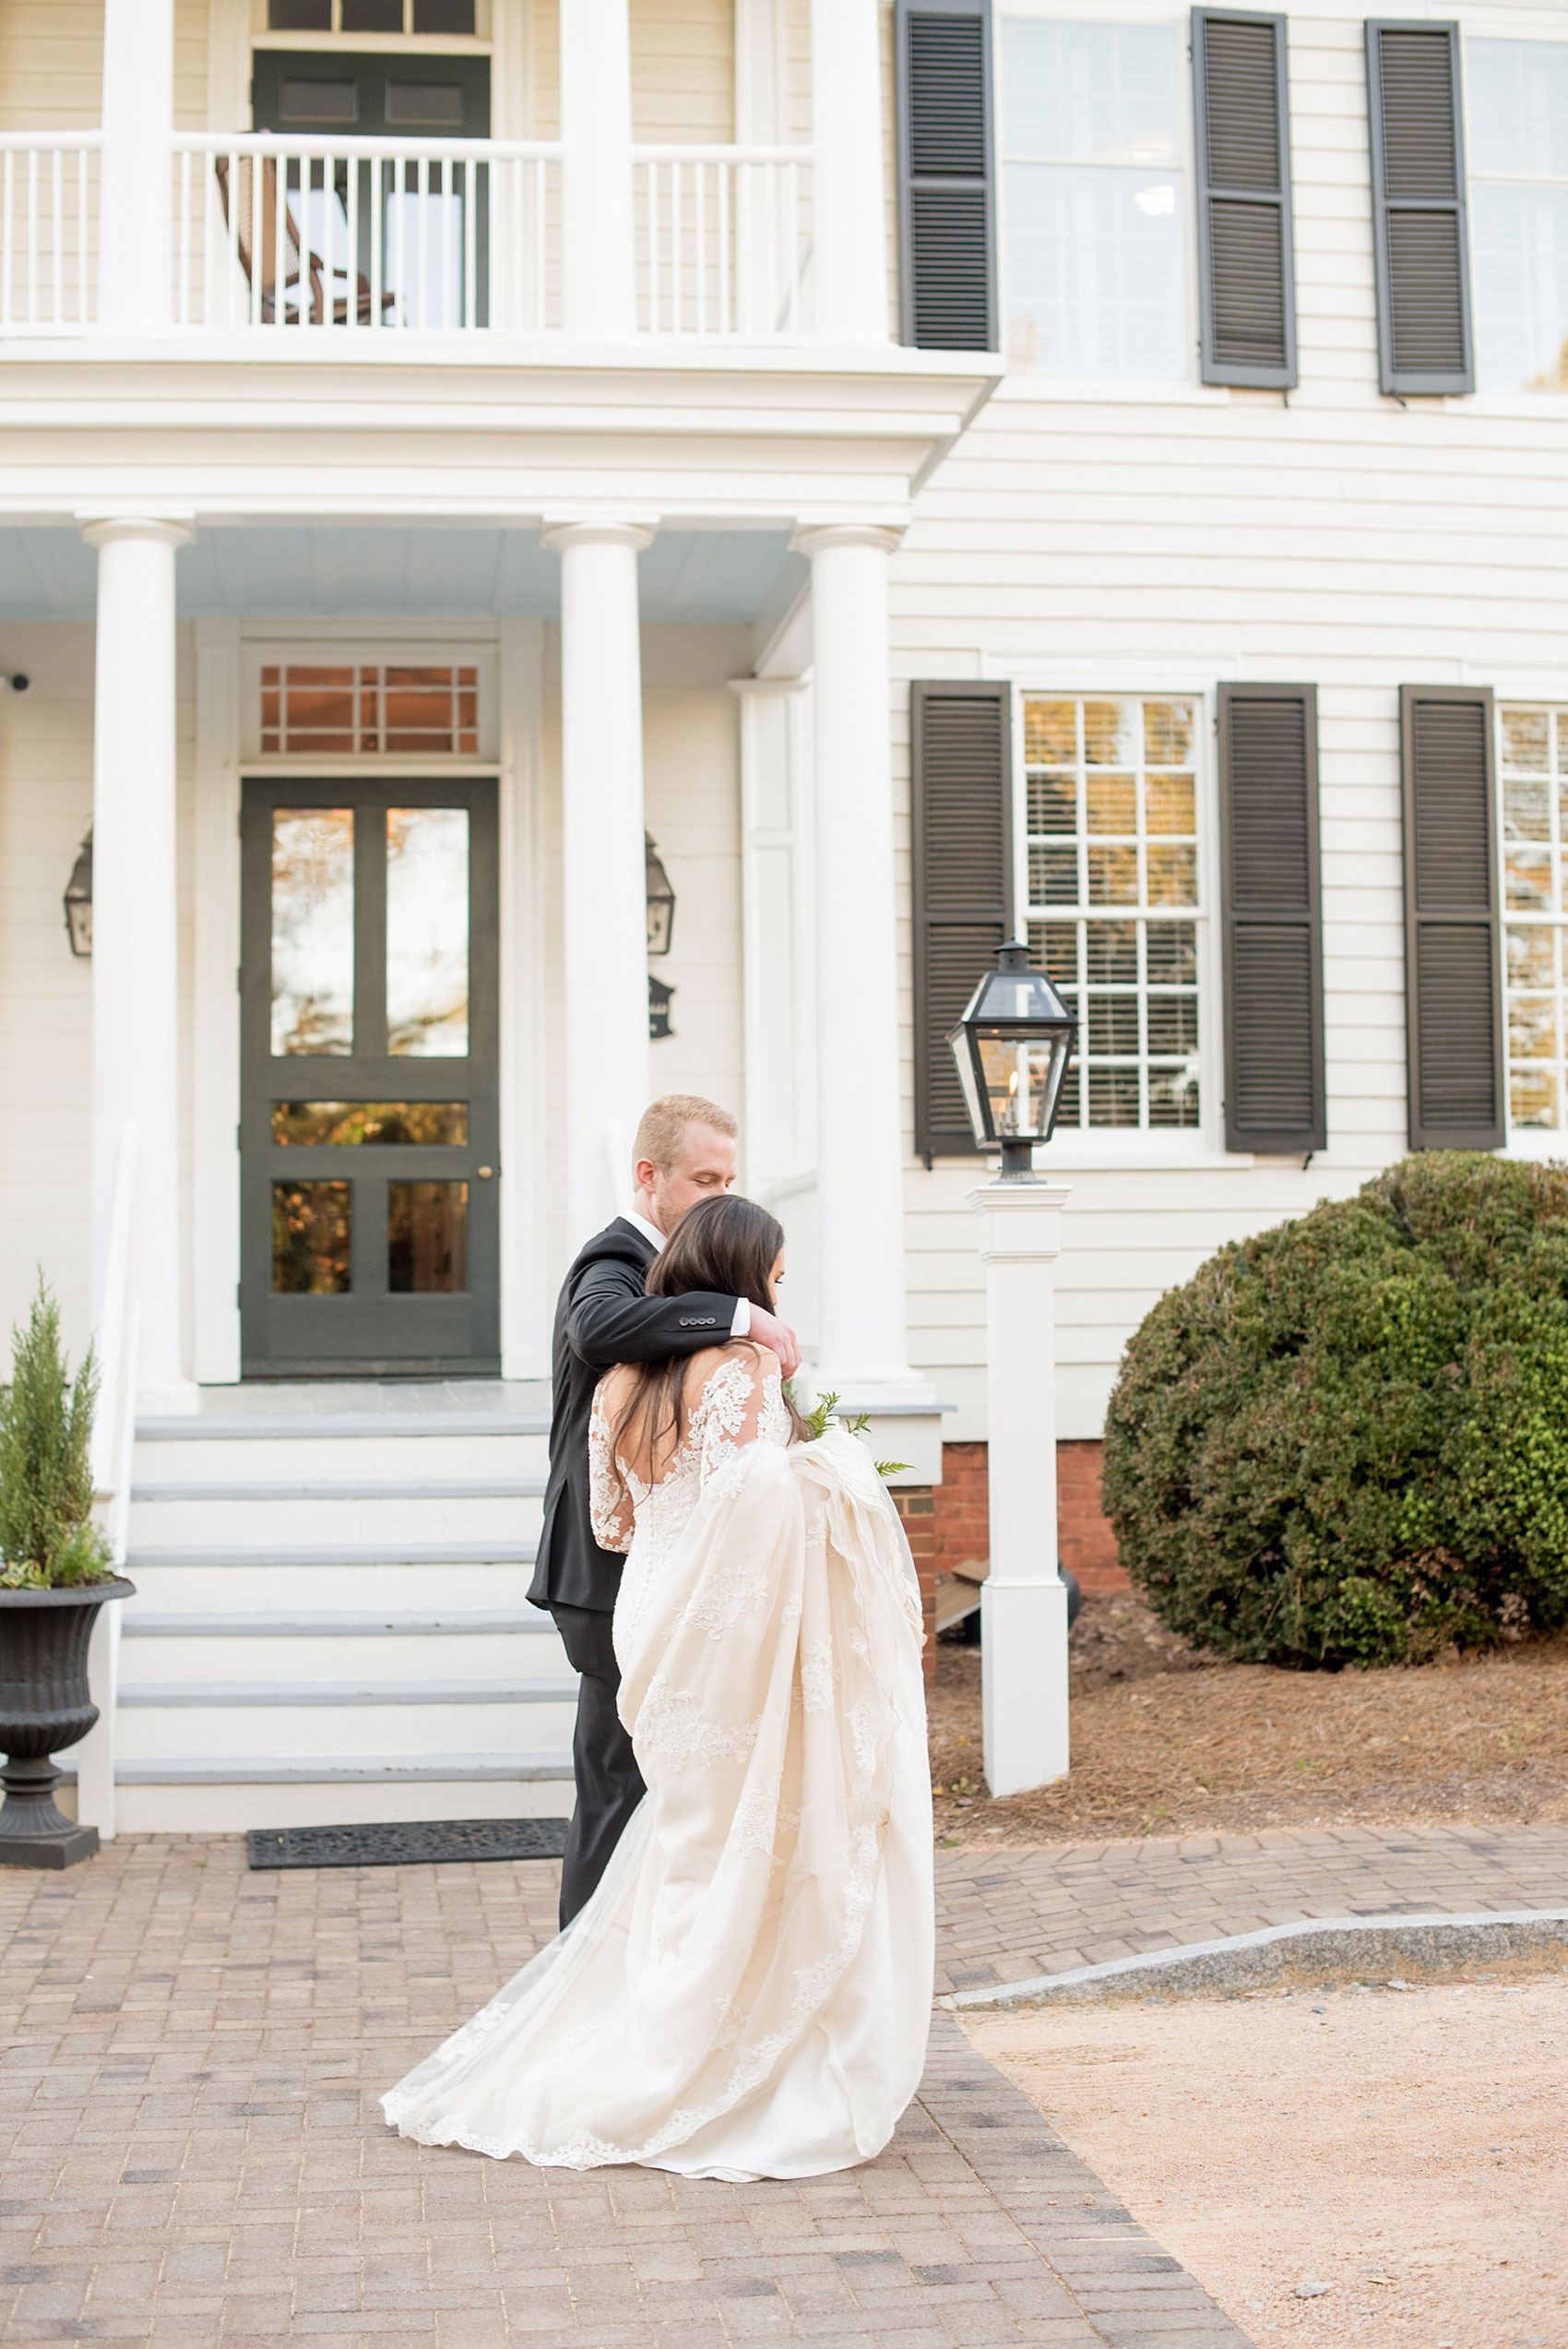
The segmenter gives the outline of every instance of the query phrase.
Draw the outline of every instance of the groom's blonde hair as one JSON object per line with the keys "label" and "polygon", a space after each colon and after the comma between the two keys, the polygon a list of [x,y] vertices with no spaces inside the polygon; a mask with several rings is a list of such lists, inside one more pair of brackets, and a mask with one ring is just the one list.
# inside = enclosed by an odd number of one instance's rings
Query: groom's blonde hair
{"label": "groom's blonde hair", "polygon": [[634,1163],[647,1159],[662,1173],[668,1173],[680,1154],[685,1128],[692,1123],[701,1123],[731,1139],[739,1133],[735,1115],[711,1101],[693,1094],[672,1093],[656,1099],[642,1114],[634,1141]]}

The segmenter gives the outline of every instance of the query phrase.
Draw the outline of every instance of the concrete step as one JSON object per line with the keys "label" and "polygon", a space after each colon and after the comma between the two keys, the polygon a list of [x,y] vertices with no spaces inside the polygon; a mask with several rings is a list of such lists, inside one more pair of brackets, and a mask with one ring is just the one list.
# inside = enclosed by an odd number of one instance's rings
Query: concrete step
{"label": "concrete step", "polygon": [[537,1537],[542,1519],[538,1489],[505,1496],[455,1495],[410,1487],[400,1494],[304,1496],[284,1488],[240,1496],[162,1487],[156,1500],[133,1490],[128,1539],[133,1551],[150,1552],[205,1544],[229,1550],[239,1541],[258,1547],[325,1549],[374,1544],[457,1545],[470,1555],[475,1546],[496,1542],[513,1545]]}
{"label": "concrete step", "polygon": [[399,1699],[395,1685],[361,1688],[356,1701],[317,1699],[309,1688],[279,1687],[259,1694],[249,1683],[196,1691],[172,1704],[161,1687],[159,1702],[143,1706],[133,1689],[123,1690],[117,1719],[118,1773],[158,1760],[218,1768],[246,1760],[288,1777],[298,1757],[315,1757],[348,1766],[368,1754],[418,1767],[443,1754],[473,1752],[498,1765],[539,1753],[568,1753],[575,1725],[576,1690],[572,1683],[558,1682],[542,1700],[526,1700],[514,1682],[479,1703],[462,1684],[433,1683],[411,1704]]}
{"label": "concrete step", "polygon": [[542,1497],[546,1481],[543,1474],[513,1478],[480,1477],[398,1482],[391,1480],[327,1480],[288,1483],[273,1478],[255,1483],[183,1481],[132,1485],[132,1503],[310,1501],[315,1503],[392,1500],[512,1500]]}
{"label": "concrete step", "polygon": [[281,1680],[136,1680],[121,1684],[119,1705],[135,1709],[356,1707],[395,1705],[576,1704],[576,1676],[538,1676],[500,1679],[459,1676],[437,1681],[397,1676],[343,1679],[302,1675]]}
{"label": "concrete step", "polygon": [[379,1629],[280,1637],[262,1617],[262,1629],[239,1628],[219,1616],[199,1637],[160,1633],[155,1619],[131,1632],[121,1650],[121,1691],[160,1684],[198,1687],[211,1683],[267,1682],[304,1687],[337,1682],[417,1684],[439,1679],[469,1684],[508,1675],[522,1681],[556,1680],[575,1687],[575,1676],[551,1619],[540,1617],[540,1628],[402,1635]]}
{"label": "concrete step", "polygon": [[[569,1817],[575,1802],[568,1755],[529,1755],[505,1765],[454,1751],[410,1770],[401,1756],[387,1757],[385,1770],[363,1763],[370,1775],[341,1776],[336,1760],[303,1761],[303,1775],[279,1778],[270,1763],[261,1762],[247,1775],[239,1774],[244,1765],[195,1766],[180,1762],[137,1764],[135,1778],[120,1780],[116,1799],[121,1833],[236,1834],[249,1829],[404,1820]],[[193,1766],[200,1775],[175,1775]]]}
{"label": "concrete step", "polygon": [[391,1563],[376,1549],[369,1560],[325,1567],[282,1552],[214,1564],[203,1552],[176,1550],[129,1561],[127,1569],[138,1591],[122,1612],[125,1630],[140,1616],[180,1614],[255,1616],[270,1611],[291,1618],[315,1613],[410,1615],[497,1611],[516,1613],[525,1609],[532,1566],[528,1556],[519,1562],[489,1557],[476,1562]]}
{"label": "concrete step", "polygon": [[197,1419],[166,1423],[180,1433],[152,1437],[139,1436],[133,1454],[133,1485],[204,1484],[374,1482],[399,1485],[461,1480],[487,1481],[543,1477],[548,1461],[547,1428],[540,1426],[493,1427],[484,1432],[469,1432],[445,1419],[390,1432],[385,1420],[364,1417],[334,1430],[320,1420],[256,1422],[246,1433],[221,1423],[211,1433],[212,1423]]}
{"label": "concrete step", "polygon": [[219,1636],[242,1639],[486,1638],[514,1634],[557,1638],[551,1616],[530,1606],[517,1610],[380,1613],[369,1610],[339,1612],[313,1611],[286,1616],[272,1612],[249,1616],[232,1613],[140,1613],[128,1608],[123,1627],[125,1637],[144,1640],[199,1640]]}

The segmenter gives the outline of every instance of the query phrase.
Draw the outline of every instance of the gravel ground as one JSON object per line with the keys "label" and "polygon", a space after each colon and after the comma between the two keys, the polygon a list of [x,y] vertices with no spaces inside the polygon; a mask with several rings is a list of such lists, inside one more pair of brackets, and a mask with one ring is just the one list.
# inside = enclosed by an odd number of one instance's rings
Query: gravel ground
{"label": "gravel ground", "polygon": [[1224,2000],[1051,2009],[961,2019],[972,2043],[1027,2093],[1074,2148],[1262,2349],[1562,2349],[1568,2341],[1568,2139],[1563,2128],[1563,2081],[1568,2069],[1568,1970],[1546,1977],[1388,1989],[1347,1985]]}
{"label": "gravel ground", "polygon": [[1057,1842],[1102,1836],[1252,1831],[1265,1827],[1524,1822],[1568,1818],[1568,1639],[1527,1640],[1490,1654],[1410,1668],[1316,1674],[1221,1662],[1193,1651],[1132,1596],[1087,1600],[1071,1644],[1073,1772],[1063,1784],[994,1803],[980,1783],[980,1649],[941,1641],[929,1715],[938,1836],[964,1841],[981,1830],[1004,1842]]}

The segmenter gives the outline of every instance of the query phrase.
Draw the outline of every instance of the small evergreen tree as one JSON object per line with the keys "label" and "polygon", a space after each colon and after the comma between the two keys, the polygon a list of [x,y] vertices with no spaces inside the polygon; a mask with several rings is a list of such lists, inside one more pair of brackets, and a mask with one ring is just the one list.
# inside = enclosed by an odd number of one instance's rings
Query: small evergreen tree
{"label": "small evergreen tree", "polygon": [[42,1278],[27,1322],[14,1330],[12,1380],[0,1390],[0,1588],[61,1588],[98,1580],[111,1572],[105,1544],[89,1518],[93,1496],[89,1450],[99,1378],[90,1346],[73,1383],[61,1345],[58,1307]]}

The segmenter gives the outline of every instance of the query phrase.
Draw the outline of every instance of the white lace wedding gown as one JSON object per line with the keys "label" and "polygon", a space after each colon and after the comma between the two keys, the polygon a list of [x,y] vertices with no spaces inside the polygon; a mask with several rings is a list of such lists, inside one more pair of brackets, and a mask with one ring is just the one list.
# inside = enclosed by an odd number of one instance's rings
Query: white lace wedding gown
{"label": "white lace wedding gown", "polygon": [[623,1676],[620,1704],[648,1790],[588,1907],[484,2008],[381,2100],[389,2123],[416,2140],[580,2169],[624,2162],[727,2180],[816,2175],[862,2162],[880,2152],[920,2081],[932,1987],[932,1861],[918,1588],[897,1516],[861,1444],[841,1432],[793,1447],[778,1382],[734,1353],[709,1376],[667,1475],[649,1488],[631,1478],[629,1507],[612,1473],[606,1424],[597,1405],[591,1434],[595,1531],[605,1544],[629,1551],[612,1629]]}

